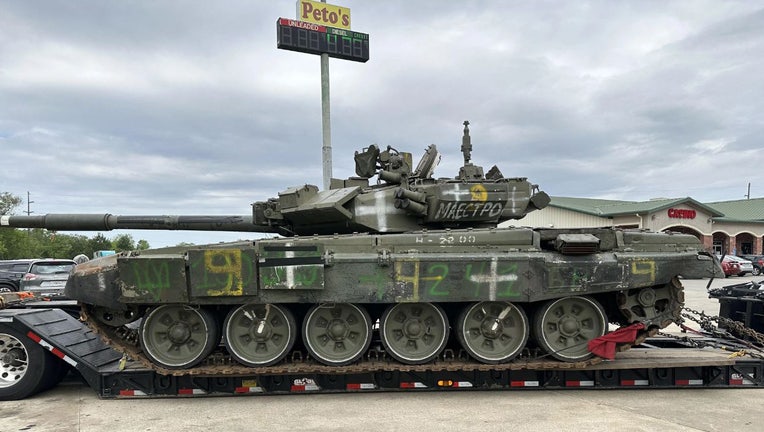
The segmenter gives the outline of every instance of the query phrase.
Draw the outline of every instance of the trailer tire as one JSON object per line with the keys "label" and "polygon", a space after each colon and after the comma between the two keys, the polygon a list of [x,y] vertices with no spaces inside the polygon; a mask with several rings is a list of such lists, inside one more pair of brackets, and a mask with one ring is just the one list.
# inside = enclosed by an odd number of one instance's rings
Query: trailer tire
{"label": "trailer tire", "polygon": [[68,364],[62,360],[56,359],[59,365],[59,369],[56,374],[51,380],[51,384],[50,388],[54,387],[60,383],[69,374],[72,369],[72,367]]}
{"label": "trailer tire", "polygon": [[15,285],[4,283],[0,283],[0,292],[14,292],[18,291],[17,287],[13,286]]}
{"label": "trailer tire", "polygon": [[61,360],[56,358],[41,346],[17,330],[4,326],[0,326],[0,400],[17,400],[25,398],[52,387],[57,384],[56,378],[61,374]]}
{"label": "trailer tire", "polygon": [[45,351],[45,357],[47,357],[47,366],[45,370],[45,375],[40,385],[35,394],[41,392],[51,389],[59,384],[69,372],[69,365],[62,360],[53,356],[50,352]]}

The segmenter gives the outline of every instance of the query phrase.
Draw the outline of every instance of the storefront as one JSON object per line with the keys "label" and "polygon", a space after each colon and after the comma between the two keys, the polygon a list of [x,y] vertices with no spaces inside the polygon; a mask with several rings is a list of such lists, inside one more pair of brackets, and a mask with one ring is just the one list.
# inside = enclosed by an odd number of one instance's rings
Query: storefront
{"label": "storefront", "polygon": [[647,229],[654,231],[671,231],[692,234],[701,239],[708,249],[713,249],[716,254],[724,252],[737,255],[750,254],[763,254],[764,224],[764,198],[710,203],[701,203],[691,198],[661,199],[640,202],[561,197],[552,197],[550,205],[545,209],[531,213],[523,219],[505,225],[566,228],[583,227],[614,227]]}

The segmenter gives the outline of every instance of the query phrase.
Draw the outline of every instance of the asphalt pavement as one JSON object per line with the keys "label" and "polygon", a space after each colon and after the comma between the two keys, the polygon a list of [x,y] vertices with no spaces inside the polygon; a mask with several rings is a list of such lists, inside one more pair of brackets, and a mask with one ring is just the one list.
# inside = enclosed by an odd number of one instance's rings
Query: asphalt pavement
{"label": "asphalt pavement", "polygon": [[[275,395],[232,397],[130,399],[99,399],[94,390],[72,378],[53,389],[26,400],[0,402],[0,431],[67,431],[96,432],[217,430],[222,431],[419,431],[561,431],[616,430],[620,432],[639,431],[759,431],[764,389],[683,389],[478,391]],[[685,280],[686,306],[714,315],[718,314],[718,301],[706,298],[706,280]],[[763,278],[750,276],[715,280],[712,287],[716,287]],[[671,326],[667,331],[679,333],[679,327]]]}

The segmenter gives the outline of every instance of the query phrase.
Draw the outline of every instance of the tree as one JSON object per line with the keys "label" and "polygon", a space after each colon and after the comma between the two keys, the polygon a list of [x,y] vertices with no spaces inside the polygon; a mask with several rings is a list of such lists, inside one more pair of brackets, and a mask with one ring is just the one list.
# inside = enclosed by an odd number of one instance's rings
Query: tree
{"label": "tree", "polygon": [[111,242],[113,250],[118,252],[127,251],[131,251],[136,249],[134,241],[130,234],[121,234],[114,237]]}
{"label": "tree", "polygon": [[[12,245],[15,245],[18,240],[17,230],[0,229],[0,259],[12,259],[13,255],[12,249]],[[20,197],[14,195],[8,192],[0,192],[0,215],[7,215],[12,214],[15,209],[22,202]]]}
{"label": "tree", "polygon": [[8,192],[0,192],[0,215],[7,215],[12,214],[16,207],[17,207],[21,204],[22,200],[21,198]]}
{"label": "tree", "polygon": [[137,242],[137,246],[136,244],[138,250],[146,250],[150,248],[150,246],[148,242],[144,239],[142,239]]}
{"label": "tree", "polygon": [[89,238],[88,244],[89,248],[87,254],[90,257],[92,257],[94,252],[100,250],[112,250],[112,241],[107,238],[101,233],[98,233],[90,239]]}
{"label": "tree", "polygon": [[13,259],[26,258],[34,256],[34,243],[30,236],[25,230],[11,229],[0,229],[0,259]]}

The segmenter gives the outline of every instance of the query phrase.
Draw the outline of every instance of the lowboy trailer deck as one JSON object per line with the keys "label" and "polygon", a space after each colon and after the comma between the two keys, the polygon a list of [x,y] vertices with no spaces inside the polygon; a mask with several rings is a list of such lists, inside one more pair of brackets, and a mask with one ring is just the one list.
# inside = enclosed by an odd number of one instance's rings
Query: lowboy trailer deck
{"label": "lowboy trailer deck", "polygon": [[72,309],[52,308],[0,309],[0,400],[22,399],[53,387],[72,369],[81,375],[84,382],[104,398],[149,397],[342,392],[480,390],[671,388],[764,388],[764,359],[745,358],[712,346],[734,346],[734,342],[715,338],[696,338],[691,345],[677,338],[656,337],[617,355],[616,360],[580,365],[551,360],[526,362],[521,359],[502,365],[484,365],[464,362],[460,353],[447,353],[435,363],[403,368],[383,358],[367,358],[345,368],[325,368],[299,356],[288,359],[279,369],[268,368],[264,374],[257,368],[241,368],[233,363],[223,374],[204,374],[204,367],[166,374],[134,361],[111,347],[103,338],[73,316]]}

